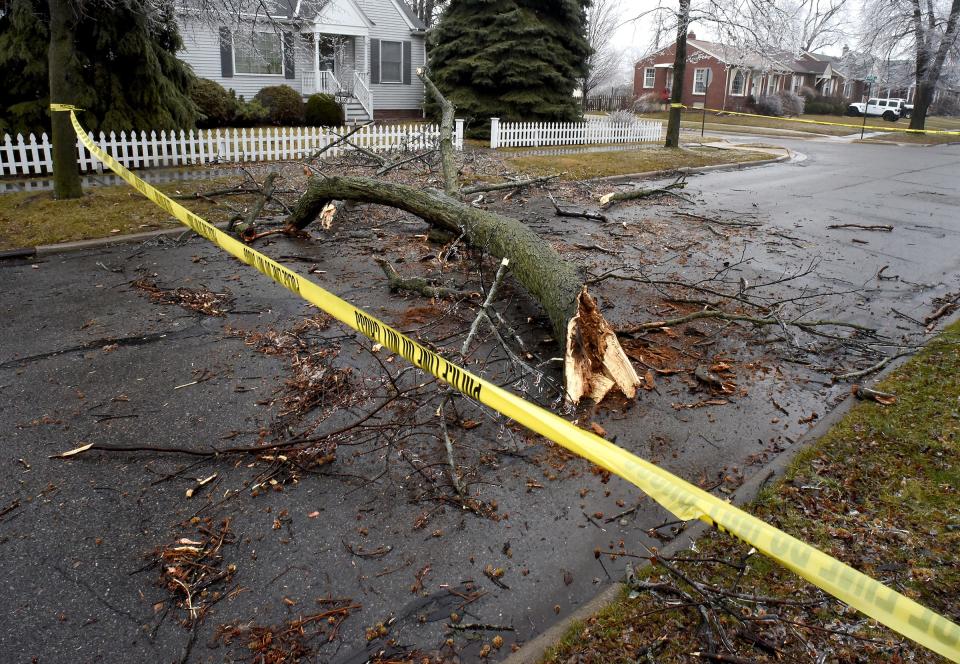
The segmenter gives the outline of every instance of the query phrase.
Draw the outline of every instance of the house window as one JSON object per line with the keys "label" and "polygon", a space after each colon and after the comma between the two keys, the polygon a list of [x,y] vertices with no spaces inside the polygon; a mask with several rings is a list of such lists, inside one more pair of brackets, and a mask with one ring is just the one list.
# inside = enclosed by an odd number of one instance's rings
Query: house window
{"label": "house window", "polygon": [[693,95],[705,95],[707,90],[707,78],[709,69],[703,68],[698,68],[694,70],[693,89]]}
{"label": "house window", "polygon": [[746,86],[746,74],[741,70],[736,70],[731,80],[730,89],[730,94],[736,96],[743,96]]}
{"label": "house window", "polygon": [[776,93],[779,89],[780,79],[780,75],[770,75],[769,77],[768,94],[771,95]]}
{"label": "house window", "polygon": [[822,94],[825,96],[830,96],[832,93],[832,79],[828,79],[824,81],[822,88]]}
{"label": "house window", "polygon": [[853,88],[852,81],[849,80],[844,83],[843,92],[843,96],[848,99],[852,96]]}
{"label": "house window", "polygon": [[802,83],[803,77],[799,75],[793,75],[791,85],[791,92],[798,93],[801,87]]}
{"label": "house window", "polygon": [[390,41],[382,40],[380,43],[381,64],[380,62],[380,83],[402,83],[403,62],[402,53],[402,42],[398,41]]}
{"label": "house window", "polygon": [[656,72],[655,68],[644,68],[644,78],[643,87],[646,89],[653,88],[655,84],[655,76]]}
{"label": "house window", "polygon": [[239,74],[256,74],[283,75],[283,48],[280,34],[273,32],[255,32],[248,39],[243,36],[234,35],[234,71]]}

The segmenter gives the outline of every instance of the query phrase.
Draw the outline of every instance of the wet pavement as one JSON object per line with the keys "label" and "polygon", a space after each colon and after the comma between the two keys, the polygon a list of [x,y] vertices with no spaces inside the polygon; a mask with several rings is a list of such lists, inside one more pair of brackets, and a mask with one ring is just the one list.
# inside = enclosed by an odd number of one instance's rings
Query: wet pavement
{"label": "wet pavement", "polygon": [[[204,449],[254,443],[280,421],[275,404],[291,369],[286,359],[253,351],[242,331],[285,330],[315,312],[311,307],[198,239],[180,243],[163,239],[25,262],[0,262],[0,387],[4,474],[0,482],[0,559],[6,572],[0,584],[7,614],[0,635],[4,661],[250,661],[247,638],[227,643],[216,635],[219,625],[273,625],[324,609],[317,599],[349,598],[359,606],[315,656],[317,661],[364,662],[382,651],[434,650],[448,637],[451,612],[465,621],[514,629],[452,634],[463,661],[475,661],[481,645],[499,632],[508,642],[527,640],[586,601],[623,572],[624,559],[595,558],[595,549],[643,553],[639,543],[661,544],[646,533],[670,517],[617,478],[607,478],[489,414],[460,405],[479,426],[454,433],[460,464],[477,469],[469,475],[471,494],[495,508],[495,517],[480,517],[436,496],[426,475],[443,477],[442,445],[422,433],[403,448],[376,444],[341,446],[334,462],[278,490],[250,491],[265,463],[233,458],[200,461],[148,452],[47,457],[87,443]],[[601,269],[650,257],[677,256],[667,272],[688,278],[727,261],[747,283],[776,279],[815,261],[817,270],[782,291],[801,298],[820,288],[851,293],[822,305],[811,315],[879,326],[897,345],[923,339],[923,330],[890,309],[920,321],[934,309],[933,298],[960,289],[959,147],[923,148],[776,140],[806,155],[804,161],[692,177],[686,192],[698,205],[620,206],[609,225],[558,219],[527,203],[508,211],[525,218],[568,256]],[[792,354],[729,335],[706,335],[706,353],[737,358],[739,392],[723,407],[684,408],[705,397],[682,381],[657,377],[657,389],[589,415],[619,444],[717,492],[729,491],[733,479],[763,472],[763,462],[796,450],[803,433],[848,392],[830,381],[829,365],[791,362]],[[458,346],[414,311],[426,301],[389,295],[370,255],[383,252],[410,271],[430,249],[418,241],[397,239],[426,231],[413,221],[387,231],[368,231],[362,218],[315,242],[279,240],[262,248],[357,305],[447,349]],[[157,548],[198,536],[192,517],[229,520],[236,540],[223,546],[224,561],[237,567],[192,639],[150,562]],[[144,276],[168,287],[208,288],[237,298],[222,318],[155,303],[131,282]],[[312,335],[339,368],[350,368],[356,394],[373,388],[378,365],[336,325]],[[611,283],[598,290],[610,322],[622,324],[670,315],[636,293],[636,285]],[[538,353],[549,357],[552,348],[534,306],[519,290],[505,290],[505,313]],[[716,219],[758,221],[763,228],[743,230],[677,217],[678,208]],[[320,434],[360,415],[368,403],[331,412]],[[440,306],[454,330],[470,324],[472,310]],[[891,234],[827,228],[840,223],[892,224]],[[624,254],[583,255],[574,249],[579,242]],[[215,472],[218,477],[191,499],[184,492]],[[484,573],[486,566],[504,569],[500,587]],[[639,504],[629,516],[607,520]]]}

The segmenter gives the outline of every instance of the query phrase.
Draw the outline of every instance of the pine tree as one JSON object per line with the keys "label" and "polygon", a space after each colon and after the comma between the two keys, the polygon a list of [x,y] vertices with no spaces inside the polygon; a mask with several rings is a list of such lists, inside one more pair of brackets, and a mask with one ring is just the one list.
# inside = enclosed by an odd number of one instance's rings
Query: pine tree
{"label": "pine tree", "polygon": [[452,0],[431,35],[429,57],[432,76],[439,89],[457,106],[458,114],[472,118],[478,133],[488,130],[488,117],[498,117],[505,120],[544,121],[568,121],[578,118],[579,108],[572,94],[578,83],[587,73],[586,63],[590,50],[586,37],[586,10],[590,0]]}
{"label": "pine tree", "polygon": [[[80,119],[89,130],[102,131],[179,129],[193,127],[197,110],[187,94],[193,75],[189,67],[175,57],[182,44],[173,13],[173,3],[159,3],[146,0],[125,0],[106,2],[93,0],[84,3],[82,13],[77,2],[68,2],[74,14],[76,37],[71,55],[73,74],[73,104],[85,109]],[[46,0],[7,0],[5,13],[0,18],[0,80],[4,81],[0,97],[0,132],[50,132],[48,58],[50,14]]]}

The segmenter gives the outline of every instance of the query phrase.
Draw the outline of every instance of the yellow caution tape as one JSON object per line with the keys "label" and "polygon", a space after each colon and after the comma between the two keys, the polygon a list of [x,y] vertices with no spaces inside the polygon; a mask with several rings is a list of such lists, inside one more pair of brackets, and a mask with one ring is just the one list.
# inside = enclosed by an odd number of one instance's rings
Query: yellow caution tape
{"label": "yellow caution tape", "polygon": [[363,334],[470,397],[632,483],[681,520],[700,519],[737,537],[837,598],[905,636],[953,661],[960,662],[960,627],[950,621],[837,560],[641,458],[461,368],[361,310],[230,236],[168,197],[129,171],[90,139],[70,109],[72,124],[87,149],[138,191],[200,235],[355,330]]}
{"label": "yellow caution tape", "polygon": [[68,104],[50,103],[50,111],[80,111],[84,110],[84,109]]}
{"label": "yellow caution tape", "polygon": [[671,107],[680,106],[689,110],[702,111],[707,111],[720,114],[771,119],[775,120],[818,125],[837,126],[858,129],[925,134],[955,135],[960,136],[960,131],[948,130],[922,130],[896,127],[829,122],[825,121],[770,116],[758,114],[739,112],[717,109],[689,107],[682,104],[678,105],[671,104]]}
{"label": "yellow caution tape", "polygon": [[680,103],[671,103],[669,108],[686,108],[684,104]]}

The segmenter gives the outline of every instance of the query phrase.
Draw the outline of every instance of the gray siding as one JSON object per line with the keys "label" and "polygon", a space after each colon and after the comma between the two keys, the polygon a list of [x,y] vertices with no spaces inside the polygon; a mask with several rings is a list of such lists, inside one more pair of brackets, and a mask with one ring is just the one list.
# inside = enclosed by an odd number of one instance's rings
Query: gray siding
{"label": "gray siding", "polygon": [[222,77],[221,72],[219,33],[211,27],[200,22],[181,19],[181,34],[185,48],[178,54],[179,58],[191,66],[197,76],[215,81],[227,89],[232,89],[249,101],[263,87],[277,85],[288,85],[300,91],[300,73],[314,69],[312,51],[308,57],[306,45],[300,37],[296,37],[297,46],[295,67],[296,79],[287,79],[282,75],[255,75],[234,73],[233,77]]}
{"label": "gray siding", "polygon": [[[380,83],[370,85],[375,110],[419,110],[422,106],[424,95],[423,85],[415,74],[417,68],[425,65],[425,41],[423,35],[412,35],[410,27],[391,0],[356,0],[357,4],[376,25],[370,26],[370,38],[354,38],[352,45],[348,41],[337,77],[347,90],[353,87],[353,69],[369,74],[369,39],[404,40],[411,41],[411,84]],[[287,79],[281,75],[255,75],[234,73],[234,77],[222,77],[219,37],[217,29],[197,21],[181,16],[181,33],[185,48],[177,55],[192,67],[197,76],[215,81],[227,89],[232,89],[249,101],[262,87],[285,84],[301,91],[302,73],[314,70],[312,44],[298,37],[295,69],[297,78]]]}
{"label": "gray siding", "polygon": [[[404,18],[391,0],[356,0],[357,4],[376,25],[370,27],[370,39],[407,40],[411,41],[412,72],[410,85],[398,84],[371,84],[371,88],[375,109],[396,110],[421,109],[425,92],[422,83],[416,76],[416,69],[425,65],[425,45],[423,36],[414,36]],[[370,53],[366,53],[363,58],[364,63]],[[365,47],[369,50],[369,41]]]}

